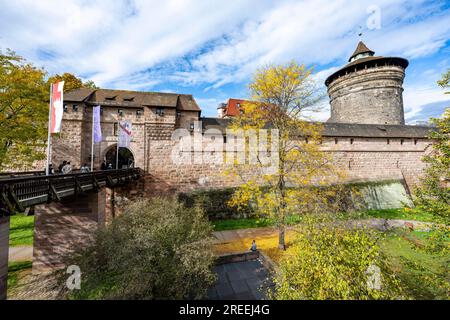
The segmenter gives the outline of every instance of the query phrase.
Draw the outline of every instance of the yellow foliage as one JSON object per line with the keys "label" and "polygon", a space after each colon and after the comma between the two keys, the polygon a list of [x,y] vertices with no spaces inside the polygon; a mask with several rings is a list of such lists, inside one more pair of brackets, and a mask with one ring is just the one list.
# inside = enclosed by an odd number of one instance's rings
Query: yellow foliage
{"label": "yellow foliage", "polygon": [[[238,238],[234,240],[227,242],[223,242],[214,244],[213,249],[214,253],[218,255],[225,254],[235,253],[239,252],[248,251],[251,246],[252,241],[255,240],[258,249],[268,255],[275,263],[279,262],[284,252],[278,249],[278,236],[275,231],[272,235],[268,236],[259,236],[242,238]],[[287,248],[295,235],[294,232],[288,230],[286,237]]]}
{"label": "yellow foliage", "polygon": [[[320,150],[322,125],[316,123],[305,121],[305,111],[320,99],[311,76],[312,70],[293,62],[284,65],[270,65],[257,71],[252,82],[249,86],[253,101],[244,103],[241,107],[243,112],[233,120],[230,129],[243,131],[245,138],[255,133],[255,129],[269,128],[278,132],[278,150],[270,150],[271,154],[275,154],[271,161],[277,160],[273,170],[269,172],[262,170],[265,165],[260,161],[256,164],[248,164],[234,163],[232,170],[245,181],[236,192],[228,204],[241,209],[248,206],[256,210],[257,214],[271,218],[279,229],[281,238],[286,224],[286,220],[289,215],[297,214],[306,209],[315,210],[324,209],[330,196],[310,186],[328,185],[339,178],[339,173],[333,166],[331,156]],[[245,176],[244,172],[249,169],[256,174],[251,177]],[[250,139],[245,139],[247,151]],[[273,146],[270,140],[268,145]]]}

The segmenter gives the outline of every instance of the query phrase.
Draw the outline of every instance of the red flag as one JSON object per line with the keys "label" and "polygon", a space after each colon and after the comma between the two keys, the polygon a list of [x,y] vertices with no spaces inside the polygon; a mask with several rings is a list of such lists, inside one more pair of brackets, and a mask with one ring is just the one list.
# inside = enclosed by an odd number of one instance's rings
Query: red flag
{"label": "red flag", "polygon": [[60,132],[61,128],[61,124],[63,115],[63,91],[64,81],[56,83],[52,85],[51,100],[51,122],[50,133],[56,133]]}

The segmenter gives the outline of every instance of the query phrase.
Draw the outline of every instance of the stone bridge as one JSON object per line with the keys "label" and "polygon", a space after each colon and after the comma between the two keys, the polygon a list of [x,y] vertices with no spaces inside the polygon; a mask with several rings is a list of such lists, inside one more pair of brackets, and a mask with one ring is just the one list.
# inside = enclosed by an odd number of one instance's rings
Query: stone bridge
{"label": "stone bridge", "polygon": [[33,273],[41,273],[62,267],[62,257],[78,245],[86,243],[96,228],[115,216],[115,196],[116,192],[123,193],[132,190],[136,192],[140,188],[143,175],[142,169],[137,168],[97,171],[89,173],[77,173],[45,176],[42,172],[31,172],[3,174],[0,177],[0,299],[6,299],[8,266],[10,216],[29,208],[34,208],[35,219],[33,253]]}

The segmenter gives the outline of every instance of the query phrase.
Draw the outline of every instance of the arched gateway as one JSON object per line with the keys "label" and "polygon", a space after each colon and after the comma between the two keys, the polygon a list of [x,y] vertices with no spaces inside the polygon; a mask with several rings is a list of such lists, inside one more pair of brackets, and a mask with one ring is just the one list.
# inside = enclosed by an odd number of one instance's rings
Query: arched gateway
{"label": "arched gateway", "polygon": [[[123,147],[119,147],[118,166],[119,169],[129,168],[133,168],[135,163],[134,156],[131,150],[127,148]],[[117,168],[116,167],[116,163],[117,159],[116,156],[117,148],[117,144],[112,146],[106,151],[104,159],[108,165],[111,164],[113,169]]]}

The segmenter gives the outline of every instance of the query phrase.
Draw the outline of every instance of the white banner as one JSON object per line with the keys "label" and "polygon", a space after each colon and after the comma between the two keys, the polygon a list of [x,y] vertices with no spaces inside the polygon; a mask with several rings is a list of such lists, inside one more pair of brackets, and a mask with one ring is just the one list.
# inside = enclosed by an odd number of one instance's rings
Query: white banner
{"label": "white banner", "polygon": [[126,147],[128,148],[130,144],[132,135],[132,126],[131,122],[125,121],[123,122],[119,122],[119,132],[118,143],[118,147]]}
{"label": "white banner", "polygon": [[63,114],[63,93],[64,81],[56,83],[52,85],[51,89],[51,104],[50,109],[51,107],[50,120],[50,133],[59,133],[61,129],[61,125]]}

